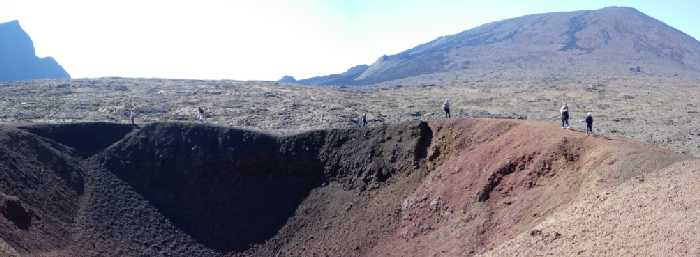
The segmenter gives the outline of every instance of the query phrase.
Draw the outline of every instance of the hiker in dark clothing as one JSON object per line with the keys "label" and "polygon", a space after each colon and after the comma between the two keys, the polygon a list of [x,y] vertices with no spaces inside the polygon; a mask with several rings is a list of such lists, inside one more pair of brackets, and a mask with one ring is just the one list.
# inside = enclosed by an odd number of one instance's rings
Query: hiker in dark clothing
{"label": "hiker in dark clothing", "polygon": [[565,102],[561,109],[560,108],[562,128],[568,129],[570,127],[569,122],[569,111],[568,106]]}
{"label": "hiker in dark clothing", "polygon": [[202,107],[198,107],[197,112],[197,120],[200,122],[204,122],[205,118],[205,112],[203,108]]}
{"label": "hiker in dark clothing", "polygon": [[364,112],[361,118],[362,127],[367,127],[367,114],[365,113]]}
{"label": "hiker in dark clothing", "polygon": [[589,111],[586,116],[585,121],[587,129],[586,131],[587,135],[592,135],[593,133],[592,127],[593,125],[593,120],[592,115]]}
{"label": "hiker in dark clothing", "polygon": [[443,109],[445,113],[445,117],[447,118],[451,118],[450,110],[450,106],[449,101],[447,98],[443,104]]}

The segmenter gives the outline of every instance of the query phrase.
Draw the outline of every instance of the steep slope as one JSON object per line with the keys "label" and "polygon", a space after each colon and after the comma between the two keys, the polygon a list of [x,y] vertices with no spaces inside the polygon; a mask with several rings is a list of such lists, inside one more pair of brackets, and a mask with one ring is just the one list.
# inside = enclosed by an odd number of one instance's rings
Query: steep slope
{"label": "steep slope", "polygon": [[620,7],[607,7],[599,10],[537,14],[490,23],[453,35],[445,36],[395,55],[384,56],[358,74],[350,76],[337,75],[297,81],[304,84],[369,84],[430,74],[450,80],[460,76],[464,77],[496,73],[517,77],[550,75],[569,76],[592,74],[600,75],[635,74],[699,76],[700,72],[700,42],[681,32],[632,8]]}
{"label": "steep slope", "polygon": [[434,139],[429,155],[437,161],[436,166],[413,193],[402,202],[399,229],[383,239],[383,244],[368,251],[362,256],[472,256],[499,245],[515,236],[529,231],[547,217],[578,200],[582,192],[607,190],[636,176],[662,168],[684,158],[664,150],[650,149],[643,145],[623,140],[588,137],[582,134],[560,129],[551,125],[505,121],[472,120],[433,125]]}
{"label": "steep slope", "polygon": [[697,214],[700,213],[700,197],[697,193],[700,189],[697,182],[700,177],[700,162],[695,160],[677,163],[666,169],[639,176],[612,190],[583,192],[581,199],[561,212],[549,217],[529,231],[524,232],[513,239],[482,255],[483,256],[573,256],[577,255],[590,256],[700,256],[700,244],[696,241],[700,234],[700,222]]}
{"label": "steep slope", "polygon": [[51,57],[38,58],[35,54],[34,44],[28,34],[21,28],[18,21],[12,21],[5,23],[0,23],[0,81],[10,81],[40,79],[69,79],[70,77],[68,73]]}
{"label": "steep slope", "polygon": [[77,158],[72,156],[71,150],[62,146],[29,133],[13,128],[0,128],[0,239],[0,251],[41,252],[64,248],[72,243],[70,239],[72,225],[76,216],[79,198],[83,193],[84,188],[83,171]]}
{"label": "steep slope", "polygon": [[[95,174],[94,192],[86,210],[87,220],[81,226],[98,233],[85,235],[81,241],[98,242],[94,249],[101,254],[113,255],[116,248],[156,256],[170,256],[181,250],[183,256],[211,256],[204,249],[211,249],[222,253],[243,251],[256,244],[260,244],[273,237],[295,213],[300,203],[312,194],[311,190],[331,181],[347,188],[363,187],[382,182],[394,172],[414,167],[415,145],[421,140],[419,124],[390,128],[380,128],[369,131],[319,131],[286,138],[279,138],[250,131],[182,124],[154,124],[144,128],[138,133],[129,136],[94,159],[104,169]],[[137,196],[154,211],[145,212],[137,208],[128,208],[118,202],[131,206]],[[124,184],[125,188],[115,192],[100,184],[117,179],[116,183]],[[132,217],[140,217],[152,221],[148,229],[144,229],[139,222],[131,222]],[[131,187],[137,195],[128,200],[123,197],[134,193],[120,191]],[[101,220],[113,220],[121,226],[102,224]],[[133,242],[134,233],[149,243]],[[123,217],[114,217],[114,212],[121,212]],[[100,240],[106,234],[113,237]],[[170,229],[178,232],[163,233]]]}
{"label": "steep slope", "polygon": [[[23,126],[24,130],[42,133],[42,137],[8,127],[0,135],[22,135],[37,144],[20,143],[0,152],[5,155],[18,151],[29,156],[43,156],[31,149],[60,149],[57,155],[74,161],[83,149],[92,149],[71,129],[110,131],[109,138],[124,137],[111,143],[94,142],[107,148],[78,163],[79,193],[70,194],[53,204],[66,203],[75,208],[54,213],[66,219],[59,227],[65,232],[40,234],[45,240],[29,244],[9,234],[0,234],[0,251],[47,256],[463,256],[553,253],[562,255],[588,248],[567,242],[604,242],[612,232],[623,242],[644,230],[646,249],[673,249],[677,253],[694,253],[698,240],[700,220],[691,218],[700,206],[694,197],[700,189],[692,183],[677,183],[678,179],[695,179],[697,159],[623,139],[588,136],[550,124],[518,120],[460,119],[427,123],[415,122],[358,129],[318,130],[290,136],[275,136],[255,131],[182,123],[156,123],[125,133],[118,124],[88,124]],[[634,244],[614,243],[595,254],[608,255],[638,255],[644,253]],[[1,189],[24,200],[40,193],[16,193],[32,185],[12,180]],[[0,175],[32,174],[30,169],[0,169]],[[685,223],[670,230],[648,220]],[[12,231],[23,230],[0,215],[0,224]],[[677,209],[662,200],[668,197],[681,204]],[[621,212],[639,217],[619,222]],[[63,183],[51,183],[62,190],[74,188]],[[0,167],[18,165],[4,158]],[[669,208],[673,215],[658,211],[659,207]],[[41,214],[41,221],[47,222],[52,215]],[[635,198],[640,205],[624,202]],[[537,246],[521,253],[519,248]],[[673,237],[660,238],[673,231]],[[545,243],[556,247],[539,247]],[[48,226],[29,226],[35,229]]]}

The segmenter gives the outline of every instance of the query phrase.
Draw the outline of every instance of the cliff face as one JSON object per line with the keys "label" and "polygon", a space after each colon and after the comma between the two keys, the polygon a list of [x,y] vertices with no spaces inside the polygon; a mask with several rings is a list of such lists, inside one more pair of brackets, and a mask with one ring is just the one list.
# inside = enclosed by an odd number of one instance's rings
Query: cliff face
{"label": "cliff face", "polygon": [[33,43],[30,37],[20,26],[18,20],[6,23],[0,23],[0,81],[32,80],[35,79],[69,79],[70,75],[51,57],[40,58],[35,55],[35,51]]}

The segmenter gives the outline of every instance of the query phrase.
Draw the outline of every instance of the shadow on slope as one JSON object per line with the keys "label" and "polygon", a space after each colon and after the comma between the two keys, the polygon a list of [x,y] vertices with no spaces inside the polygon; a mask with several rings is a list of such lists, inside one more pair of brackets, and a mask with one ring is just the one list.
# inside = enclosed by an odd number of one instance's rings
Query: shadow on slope
{"label": "shadow on slope", "polygon": [[[295,207],[305,196],[310,188],[317,186],[320,181],[318,161],[314,160],[316,148],[300,145],[290,152],[298,153],[295,159],[278,157],[278,138],[250,131],[186,124],[155,124],[146,126],[137,133],[126,138],[103,154],[104,166],[130,185],[180,228],[199,242],[214,249],[226,251],[244,248],[250,244],[264,240],[274,233],[293,212]],[[312,138],[308,144],[319,144]]]}
{"label": "shadow on slope", "polygon": [[252,245],[261,243],[274,236],[290,217],[296,215],[297,208],[311,190],[331,181],[344,184],[346,188],[364,188],[373,183],[381,183],[398,171],[414,168],[429,143],[423,136],[429,129],[425,123],[357,130],[314,131],[287,137],[277,137],[253,131],[180,123],[150,124],[112,146],[95,158],[105,169],[127,183],[176,226],[204,246],[222,252],[239,252],[247,249]]}
{"label": "shadow on slope", "polygon": [[90,123],[76,123],[54,124],[42,124],[22,126],[19,128],[69,147],[73,149],[76,153],[82,157],[88,157],[97,153],[103,150],[112,144],[123,138],[127,134],[133,130],[133,126],[126,124],[122,124],[102,122],[92,122]]}

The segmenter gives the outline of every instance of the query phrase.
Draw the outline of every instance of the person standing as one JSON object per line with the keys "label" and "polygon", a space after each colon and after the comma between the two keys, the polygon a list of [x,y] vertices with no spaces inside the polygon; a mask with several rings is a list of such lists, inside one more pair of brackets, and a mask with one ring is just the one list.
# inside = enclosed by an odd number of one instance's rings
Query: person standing
{"label": "person standing", "polygon": [[588,112],[586,117],[585,119],[586,127],[586,131],[587,135],[592,135],[593,133],[592,127],[593,125],[593,120],[591,112]]}
{"label": "person standing", "polygon": [[198,107],[197,112],[197,120],[200,122],[204,122],[205,120],[205,113],[203,108],[202,107]]}
{"label": "person standing", "polygon": [[135,118],[136,114],[135,111],[135,107],[132,107],[129,112],[129,116],[130,122],[132,126],[135,126]]}
{"label": "person standing", "polygon": [[445,118],[451,118],[450,110],[450,106],[449,99],[445,99],[444,103],[443,104],[443,109],[445,113]]}
{"label": "person standing", "polygon": [[365,113],[364,112],[361,118],[362,126],[363,127],[367,127],[367,114]]}
{"label": "person standing", "polygon": [[565,103],[564,103],[560,110],[561,116],[561,124],[562,128],[568,129],[570,127],[569,122],[569,112],[568,105]]}

